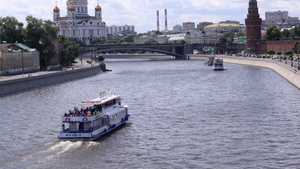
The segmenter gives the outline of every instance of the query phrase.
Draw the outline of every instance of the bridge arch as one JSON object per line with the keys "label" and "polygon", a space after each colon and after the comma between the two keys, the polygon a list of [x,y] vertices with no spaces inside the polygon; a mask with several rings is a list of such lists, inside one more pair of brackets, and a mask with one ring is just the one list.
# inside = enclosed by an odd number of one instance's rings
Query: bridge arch
{"label": "bridge arch", "polygon": [[176,59],[185,59],[185,58],[184,54],[180,54],[172,52],[167,51],[165,50],[149,48],[139,47],[116,47],[112,48],[108,48],[102,49],[90,50],[86,52],[83,53],[88,54],[89,54],[97,52],[97,53],[113,51],[117,51],[130,50],[147,51],[159,53],[168,55],[173,56],[175,56]]}

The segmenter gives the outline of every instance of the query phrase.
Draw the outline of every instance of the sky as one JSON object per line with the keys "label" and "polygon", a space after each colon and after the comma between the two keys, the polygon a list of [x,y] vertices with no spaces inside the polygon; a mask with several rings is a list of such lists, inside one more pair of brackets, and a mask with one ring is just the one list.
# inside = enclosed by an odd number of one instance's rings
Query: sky
{"label": "sky", "polygon": [[[249,0],[159,0],[99,0],[99,4],[102,9],[103,21],[105,21],[107,26],[118,25],[116,26],[127,25],[135,25],[135,32],[142,33],[157,29],[156,22],[156,11],[160,10],[160,30],[164,30],[164,9],[168,9],[168,29],[172,30],[174,25],[178,24],[182,25],[183,22],[193,22],[197,23],[207,21],[217,23],[221,21],[229,20],[240,21],[241,24],[245,24],[245,20],[248,10],[248,4]],[[60,15],[65,16],[67,12],[66,9],[66,0],[4,0],[0,0],[0,17],[12,16],[16,17],[19,22],[23,22],[26,26],[25,16],[31,15],[37,18],[47,20],[52,20],[53,16],[53,10],[57,1],[57,5],[60,9]],[[270,11],[289,11],[289,16],[296,17],[300,17],[300,5],[299,0],[258,0],[259,13],[260,13],[262,19],[265,19],[265,12]],[[97,4],[97,0],[88,0],[88,5],[89,15],[94,16],[95,8]]]}

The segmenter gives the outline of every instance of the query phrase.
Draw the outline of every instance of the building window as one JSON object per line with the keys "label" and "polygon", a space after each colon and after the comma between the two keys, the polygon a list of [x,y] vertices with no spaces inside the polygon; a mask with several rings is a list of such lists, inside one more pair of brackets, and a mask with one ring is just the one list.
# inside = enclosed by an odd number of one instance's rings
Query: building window
{"label": "building window", "polygon": [[95,30],[91,29],[89,31],[89,36],[93,36],[93,31]]}

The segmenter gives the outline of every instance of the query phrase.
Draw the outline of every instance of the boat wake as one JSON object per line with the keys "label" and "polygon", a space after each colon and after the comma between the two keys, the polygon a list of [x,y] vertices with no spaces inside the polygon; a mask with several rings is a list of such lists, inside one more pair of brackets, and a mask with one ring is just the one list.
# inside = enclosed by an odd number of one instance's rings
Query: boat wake
{"label": "boat wake", "polygon": [[83,150],[97,146],[102,143],[98,142],[87,142],[79,141],[75,142],[67,141],[60,141],[58,142],[52,142],[45,144],[46,148],[46,149],[29,154],[24,155],[22,156],[20,161],[18,160],[15,162],[11,162],[10,166],[6,166],[6,168],[14,167],[20,168],[24,168],[24,166],[26,166],[25,168],[44,168],[41,166],[45,166],[45,164],[51,163],[52,159],[56,159],[61,157],[66,156],[75,152]]}

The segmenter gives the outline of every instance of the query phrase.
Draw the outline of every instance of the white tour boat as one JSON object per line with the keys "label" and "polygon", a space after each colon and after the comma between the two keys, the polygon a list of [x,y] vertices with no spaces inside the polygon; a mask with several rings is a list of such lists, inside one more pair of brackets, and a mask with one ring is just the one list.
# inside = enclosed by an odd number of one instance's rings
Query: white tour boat
{"label": "white tour boat", "polygon": [[122,104],[120,95],[112,94],[108,92],[101,92],[100,97],[93,100],[87,101],[82,101],[81,109],[74,107],[74,110],[72,112],[71,110],[62,117],[62,130],[59,134],[58,139],[62,140],[79,141],[89,141],[94,140],[113,130],[114,129],[123,124],[129,119],[128,106]]}
{"label": "white tour boat", "polygon": [[225,69],[223,63],[223,59],[219,58],[216,58],[214,61],[213,65],[213,69],[216,70],[224,70]]}

